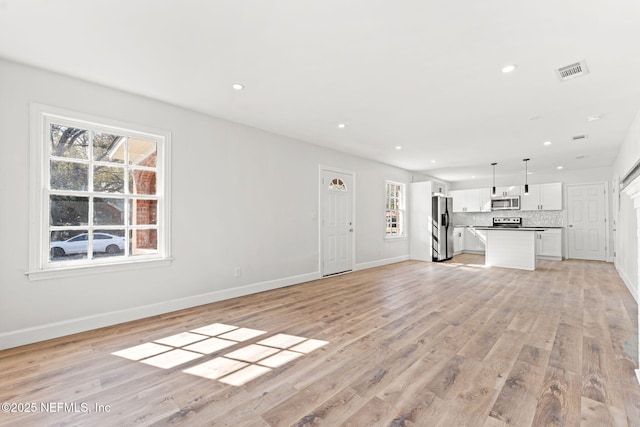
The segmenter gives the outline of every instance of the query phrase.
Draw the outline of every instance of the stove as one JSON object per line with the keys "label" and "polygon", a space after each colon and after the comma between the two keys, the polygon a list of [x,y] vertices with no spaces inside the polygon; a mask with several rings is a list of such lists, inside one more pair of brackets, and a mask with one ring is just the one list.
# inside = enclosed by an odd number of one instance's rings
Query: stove
{"label": "stove", "polygon": [[493,227],[500,228],[522,228],[522,217],[493,217]]}

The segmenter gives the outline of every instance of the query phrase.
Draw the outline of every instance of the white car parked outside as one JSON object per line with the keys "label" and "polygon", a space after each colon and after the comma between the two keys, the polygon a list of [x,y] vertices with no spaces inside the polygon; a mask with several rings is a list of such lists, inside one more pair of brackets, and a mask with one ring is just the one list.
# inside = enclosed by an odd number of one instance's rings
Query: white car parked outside
{"label": "white car parked outside", "polygon": [[[88,247],[88,233],[83,233],[64,241],[55,241],[50,243],[50,249],[52,257],[60,257],[66,255],[87,253]],[[125,246],[125,241],[124,237],[117,236],[105,233],[93,233],[93,252],[103,252],[109,254],[116,254],[123,251]]]}

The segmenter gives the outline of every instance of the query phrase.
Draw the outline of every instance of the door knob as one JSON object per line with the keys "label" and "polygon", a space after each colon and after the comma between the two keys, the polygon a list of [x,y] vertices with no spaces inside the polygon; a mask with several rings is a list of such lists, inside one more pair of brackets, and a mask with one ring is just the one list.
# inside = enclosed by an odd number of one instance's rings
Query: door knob
{"label": "door knob", "polygon": [[573,227],[573,225],[569,225],[569,227]]}

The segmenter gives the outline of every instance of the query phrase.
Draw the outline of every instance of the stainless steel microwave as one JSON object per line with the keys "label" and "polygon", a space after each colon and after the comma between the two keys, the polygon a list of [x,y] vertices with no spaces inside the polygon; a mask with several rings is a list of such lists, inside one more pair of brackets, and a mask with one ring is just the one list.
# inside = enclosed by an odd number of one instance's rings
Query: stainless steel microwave
{"label": "stainless steel microwave", "polygon": [[506,210],[520,210],[520,196],[509,196],[505,197],[499,196],[500,197],[495,197],[491,199],[491,211]]}

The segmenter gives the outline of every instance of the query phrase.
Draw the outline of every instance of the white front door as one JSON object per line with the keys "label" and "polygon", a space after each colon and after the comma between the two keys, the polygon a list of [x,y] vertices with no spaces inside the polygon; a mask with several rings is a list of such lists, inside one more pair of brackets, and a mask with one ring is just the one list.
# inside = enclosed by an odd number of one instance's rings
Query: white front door
{"label": "white front door", "polygon": [[606,230],[605,201],[605,183],[574,185],[567,185],[568,197],[568,257],[576,259],[597,260],[606,261]]}
{"label": "white front door", "polygon": [[322,275],[325,276],[353,270],[353,257],[352,253],[354,228],[353,221],[353,174],[339,172],[323,168],[321,175],[321,255]]}

